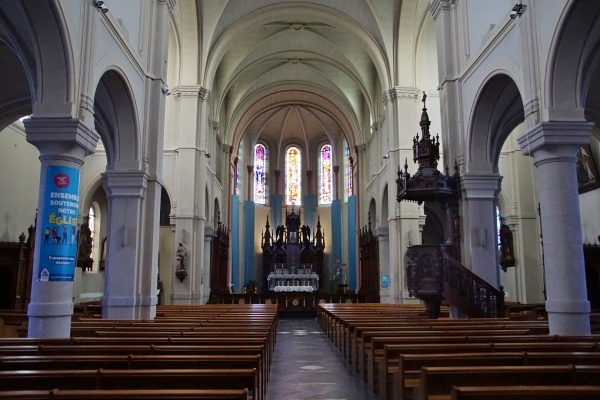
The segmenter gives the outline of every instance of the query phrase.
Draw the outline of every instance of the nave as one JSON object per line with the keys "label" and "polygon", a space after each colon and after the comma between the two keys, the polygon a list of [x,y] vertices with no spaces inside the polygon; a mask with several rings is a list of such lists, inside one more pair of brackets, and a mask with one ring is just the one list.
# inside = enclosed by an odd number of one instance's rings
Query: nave
{"label": "nave", "polygon": [[327,336],[318,325],[314,318],[302,317],[279,318],[276,348],[272,356],[271,374],[267,389],[266,400],[303,400],[307,399],[322,400],[373,400],[378,399],[375,395],[344,360]]}

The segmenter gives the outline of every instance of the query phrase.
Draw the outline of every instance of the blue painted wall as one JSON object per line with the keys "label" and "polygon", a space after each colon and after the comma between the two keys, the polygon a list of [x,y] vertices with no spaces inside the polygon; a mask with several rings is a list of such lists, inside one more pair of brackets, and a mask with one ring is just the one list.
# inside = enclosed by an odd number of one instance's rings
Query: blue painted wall
{"label": "blue painted wall", "polygon": [[255,280],[254,271],[254,264],[255,256],[254,252],[255,212],[255,203],[252,201],[246,201],[244,209],[244,285],[248,283],[251,280]]}
{"label": "blue painted wall", "polygon": [[236,291],[240,288],[239,275],[240,268],[239,261],[240,235],[239,204],[239,195],[232,195],[231,198],[231,283],[233,283],[232,292]]}
{"label": "blue painted wall", "polygon": [[357,213],[357,209],[356,196],[349,196],[348,201],[348,244],[349,248],[348,255],[348,289],[357,289],[357,258],[358,257],[357,250],[357,223],[356,219]]}
{"label": "blue painted wall", "polygon": [[303,202],[304,206],[303,207],[302,224],[308,225],[313,233],[316,228],[316,221],[315,214],[316,206],[315,208],[316,202],[316,196],[313,194],[303,195]]}
{"label": "blue painted wall", "polygon": [[282,225],[282,212],[283,196],[279,194],[272,194],[271,197],[271,209],[272,213],[271,224],[271,232],[273,235],[277,226]]}
{"label": "blue painted wall", "polygon": [[332,238],[331,248],[332,250],[332,258],[331,262],[334,263],[338,260],[342,262],[343,247],[342,224],[342,205],[341,200],[333,200],[331,204],[331,216]]}

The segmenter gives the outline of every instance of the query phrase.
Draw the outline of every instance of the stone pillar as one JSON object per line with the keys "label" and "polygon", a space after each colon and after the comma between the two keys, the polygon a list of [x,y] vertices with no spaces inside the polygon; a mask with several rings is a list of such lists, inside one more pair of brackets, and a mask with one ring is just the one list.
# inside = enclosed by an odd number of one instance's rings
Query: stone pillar
{"label": "stone pillar", "polygon": [[493,286],[499,289],[499,274],[496,226],[496,201],[500,188],[501,176],[493,173],[466,173],[461,176],[461,185],[463,193],[463,202],[462,209],[463,227],[470,230],[463,232],[464,254],[471,255],[466,260],[467,265],[473,272]]}
{"label": "stone pillar", "polygon": [[307,192],[305,192],[309,195],[312,194],[312,184],[313,186],[312,179],[313,171],[311,170],[306,170],[307,186]]}
{"label": "stone pillar", "polygon": [[273,194],[280,194],[279,189],[280,172],[282,171],[278,170],[274,170],[273,172],[275,177],[274,184],[275,184],[275,188]]}
{"label": "stone pillar", "polygon": [[[26,130],[27,140],[39,149],[41,165],[36,238],[30,302],[28,309],[29,322],[28,327],[28,336],[38,338],[70,338],[71,317],[73,310],[73,281],[77,250],[77,244],[63,243],[62,236],[63,229],[71,230],[72,225],[78,226],[79,190],[79,176],[84,157],[94,152],[99,137],[78,120],[69,118],[39,118],[35,117],[24,121]],[[44,243],[44,231],[47,226],[51,230],[56,228],[61,240],[57,243]]]}
{"label": "stone pillar", "polygon": [[336,165],[337,166],[333,166],[334,178],[334,198],[335,200],[339,199],[339,171],[340,167]]}
{"label": "stone pillar", "polygon": [[143,244],[141,240],[144,228],[143,219],[143,205],[147,188],[148,174],[143,171],[106,171],[103,175],[103,186],[107,196],[108,205],[107,252],[104,296],[102,302],[102,318],[133,319],[139,318],[139,309],[141,302],[142,266],[140,261]]}
{"label": "stone pillar", "polygon": [[587,296],[586,282],[576,169],[577,152],[580,147],[588,143],[593,124],[586,122],[547,122],[539,125],[519,138],[518,141],[524,154],[533,156],[537,174],[536,186],[540,205],[543,242],[546,290],[547,296],[546,307],[551,335],[589,335],[591,331],[589,318],[590,306]]}
{"label": "stone pillar", "polygon": [[247,200],[249,201],[253,201],[253,182],[254,182],[252,173],[253,171],[253,166],[251,165],[247,165],[248,178],[247,183],[247,189],[248,187],[247,194]]}

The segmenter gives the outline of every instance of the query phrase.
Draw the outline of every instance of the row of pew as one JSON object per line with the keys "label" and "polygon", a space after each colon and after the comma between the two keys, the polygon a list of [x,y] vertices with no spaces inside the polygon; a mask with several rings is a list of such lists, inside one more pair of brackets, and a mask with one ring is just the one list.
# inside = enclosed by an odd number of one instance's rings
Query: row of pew
{"label": "row of pew", "polygon": [[600,335],[580,336],[564,336],[548,335],[548,320],[516,320],[509,318],[483,319],[451,319],[447,317],[447,310],[443,310],[440,319],[427,319],[424,307],[419,305],[359,304],[320,304],[317,316],[319,324],[350,365],[378,396],[380,400],[398,399],[407,400],[447,400],[544,399],[600,399]]}
{"label": "row of pew", "polygon": [[72,322],[70,338],[56,339],[0,338],[0,399],[207,399],[241,399],[264,400],[271,357],[274,350],[277,326],[277,305],[219,305],[200,306],[160,306],[154,320],[124,320],[89,318],[80,318]]}

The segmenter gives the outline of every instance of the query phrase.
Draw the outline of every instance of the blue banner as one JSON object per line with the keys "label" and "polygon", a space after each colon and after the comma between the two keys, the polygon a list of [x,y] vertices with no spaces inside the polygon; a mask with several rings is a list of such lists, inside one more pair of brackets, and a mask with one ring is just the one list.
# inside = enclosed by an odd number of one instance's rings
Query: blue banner
{"label": "blue banner", "polygon": [[39,230],[41,234],[38,242],[41,243],[39,273],[39,281],[73,281],[76,262],[77,244],[77,229],[79,202],[79,170],[75,168],[62,166],[48,166],[47,170],[45,187],[44,212],[41,220],[42,224]]}

